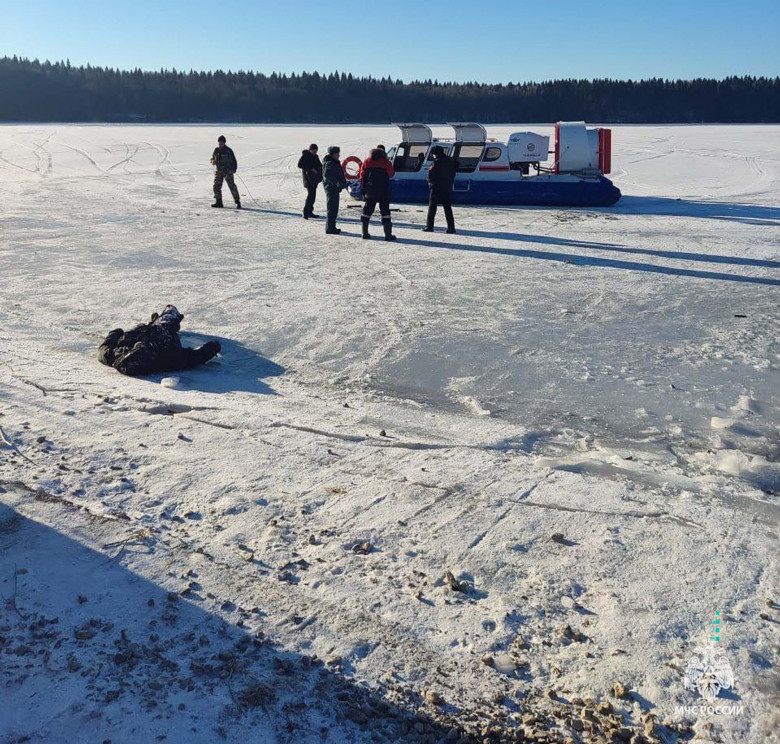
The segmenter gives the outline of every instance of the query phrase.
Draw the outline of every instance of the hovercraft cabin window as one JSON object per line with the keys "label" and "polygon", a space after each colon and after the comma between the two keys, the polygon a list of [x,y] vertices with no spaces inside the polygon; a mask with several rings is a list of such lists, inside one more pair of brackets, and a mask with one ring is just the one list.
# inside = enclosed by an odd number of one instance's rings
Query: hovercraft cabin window
{"label": "hovercraft cabin window", "polygon": [[449,155],[450,145],[437,142],[434,142],[428,154],[427,159],[428,162],[433,162],[433,157],[432,152],[434,148],[438,146],[443,150],[446,155]]}
{"label": "hovercraft cabin window", "polygon": [[482,159],[483,162],[492,162],[497,160],[501,157],[502,151],[501,147],[487,147],[484,155]]}
{"label": "hovercraft cabin window", "polygon": [[393,165],[396,172],[416,172],[420,170],[424,161],[428,148],[428,144],[416,144],[404,143],[399,145],[395,154]]}
{"label": "hovercraft cabin window", "polygon": [[482,155],[484,147],[480,144],[461,144],[456,149],[454,156],[457,162],[457,172],[474,172],[478,165]]}

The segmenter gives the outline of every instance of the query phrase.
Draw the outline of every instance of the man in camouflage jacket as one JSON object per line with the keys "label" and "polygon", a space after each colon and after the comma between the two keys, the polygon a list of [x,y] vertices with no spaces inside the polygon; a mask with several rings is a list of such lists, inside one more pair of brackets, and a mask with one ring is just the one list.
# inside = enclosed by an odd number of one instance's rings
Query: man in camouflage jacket
{"label": "man in camouflage jacket", "polygon": [[198,348],[182,347],[179,337],[180,323],[184,316],[172,305],[167,305],[161,314],[153,313],[149,323],[139,325],[127,332],[120,328],[110,332],[99,348],[98,358],[101,363],[113,367],[126,376],[134,376],[185,370],[205,363],[221,351],[221,345],[216,341],[210,341]]}
{"label": "man in camouflage jacket", "polygon": [[215,174],[213,187],[215,202],[212,207],[223,208],[222,193],[223,180],[226,182],[238,209],[241,209],[240,196],[234,180],[234,175],[238,167],[237,160],[232,149],[226,145],[226,138],[222,134],[218,139],[218,146],[214,151],[211,158],[211,164],[215,166]]}

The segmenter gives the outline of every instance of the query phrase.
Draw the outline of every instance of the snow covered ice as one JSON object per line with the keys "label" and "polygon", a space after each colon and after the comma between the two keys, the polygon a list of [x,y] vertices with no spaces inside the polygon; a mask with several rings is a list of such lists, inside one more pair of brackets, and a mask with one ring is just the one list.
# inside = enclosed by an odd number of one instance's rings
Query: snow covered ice
{"label": "snow covered ice", "polygon": [[[295,163],[308,143],[341,144],[342,158],[396,137],[392,127],[2,126],[0,170],[0,422],[5,438],[0,455],[0,739],[11,741],[213,742],[431,741],[494,724],[581,737],[579,700],[609,701],[629,729],[653,730],[669,742],[690,728],[704,740],[763,742],[776,730],[778,592],[777,547],[780,435],[780,126],[615,127],[613,178],[625,196],[609,209],[455,208],[459,235],[423,234],[424,206],[394,209],[395,244],[360,241],[356,203],[342,199],[342,236],[325,236],[323,222],[300,219],[304,195]],[[96,362],[96,348],[109,329],[133,326],[170,302],[184,312],[183,342],[220,341],[223,354],[203,368],[145,379],[127,379]],[[736,686],[719,702],[744,708],[740,715],[687,716],[676,709],[701,702],[682,684],[685,663],[708,636],[716,611]],[[243,211],[210,209],[210,152],[222,132],[238,156]],[[500,138],[524,125],[490,128]]]}

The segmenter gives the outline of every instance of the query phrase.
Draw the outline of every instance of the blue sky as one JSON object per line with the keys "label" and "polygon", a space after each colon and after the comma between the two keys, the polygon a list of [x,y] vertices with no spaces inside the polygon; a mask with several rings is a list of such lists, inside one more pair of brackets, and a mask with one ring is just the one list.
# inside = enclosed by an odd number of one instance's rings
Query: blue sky
{"label": "blue sky", "polygon": [[343,71],[363,75],[497,82],[537,80],[565,77],[721,77],[733,74],[780,75],[780,0],[735,2],[707,1],[556,0],[552,2],[438,0],[386,3],[334,0],[253,1],[233,0],[4,0],[0,5],[0,54],[127,68],[248,69],[263,71]]}

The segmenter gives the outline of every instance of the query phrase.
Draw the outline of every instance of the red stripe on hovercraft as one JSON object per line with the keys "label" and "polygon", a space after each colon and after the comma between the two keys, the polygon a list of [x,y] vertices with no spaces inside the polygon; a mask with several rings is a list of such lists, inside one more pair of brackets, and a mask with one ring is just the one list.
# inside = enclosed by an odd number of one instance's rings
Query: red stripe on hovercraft
{"label": "red stripe on hovercraft", "polygon": [[509,171],[511,167],[507,166],[500,165],[494,166],[490,166],[484,165],[479,167],[479,171]]}

